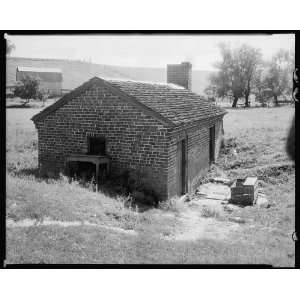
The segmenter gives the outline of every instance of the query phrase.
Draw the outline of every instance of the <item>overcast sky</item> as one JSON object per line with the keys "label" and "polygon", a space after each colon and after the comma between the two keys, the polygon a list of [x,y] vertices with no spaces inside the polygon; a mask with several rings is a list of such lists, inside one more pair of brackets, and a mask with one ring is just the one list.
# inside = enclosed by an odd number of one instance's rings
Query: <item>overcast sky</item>
{"label": "overcast sky", "polygon": [[264,58],[269,58],[277,51],[282,48],[289,50],[294,49],[295,45],[294,35],[290,34],[283,34],[279,35],[189,35],[86,35],[52,36],[48,35],[40,36],[7,36],[15,44],[16,48],[13,52],[11,56],[38,58],[83,59],[90,60],[94,63],[125,66],[140,67],[164,67],[169,63],[178,63],[182,61],[190,61],[193,65],[193,69],[204,70],[213,70],[213,63],[220,58],[218,46],[219,42],[228,42],[235,46],[245,43],[261,49]]}

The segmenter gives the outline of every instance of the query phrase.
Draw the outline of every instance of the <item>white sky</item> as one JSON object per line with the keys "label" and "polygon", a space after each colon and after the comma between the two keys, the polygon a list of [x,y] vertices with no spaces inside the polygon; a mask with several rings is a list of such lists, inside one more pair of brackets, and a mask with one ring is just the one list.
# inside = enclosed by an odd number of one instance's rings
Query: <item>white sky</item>
{"label": "white sky", "polygon": [[13,52],[11,56],[38,58],[82,59],[90,60],[94,63],[125,66],[140,67],[164,67],[170,63],[178,63],[182,61],[190,61],[193,65],[193,69],[204,70],[213,70],[213,63],[220,59],[218,44],[221,42],[229,42],[233,46],[245,43],[261,49],[264,58],[269,58],[277,51],[282,48],[283,49],[291,50],[295,48],[295,38],[293,34],[268,35],[176,35],[99,35],[47,35],[31,36],[27,35],[21,36],[7,36],[15,44],[16,48]]}

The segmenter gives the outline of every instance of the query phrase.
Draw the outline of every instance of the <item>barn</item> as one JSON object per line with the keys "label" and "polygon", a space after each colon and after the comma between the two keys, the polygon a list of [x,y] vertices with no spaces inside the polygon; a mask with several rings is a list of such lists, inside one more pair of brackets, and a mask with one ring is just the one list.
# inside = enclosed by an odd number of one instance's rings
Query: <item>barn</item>
{"label": "barn", "polygon": [[33,117],[32,119],[37,129],[38,135],[38,155],[39,167],[42,173],[50,172],[55,173],[68,170],[69,163],[76,161],[80,163],[93,163],[97,171],[104,164],[105,170],[113,174],[119,174],[125,171],[137,172],[143,179],[147,186],[155,191],[160,201],[195,190],[201,179],[207,172],[211,163],[217,159],[221,145],[223,134],[223,117],[227,111],[205,100],[200,96],[190,91],[191,70],[191,64],[187,63],[176,65],[168,65],[168,83],[153,83],[124,80],[113,80],[94,77]]}
{"label": "barn", "polygon": [[22,67],[18,66],[16,69],[16,79],[17,81],[21,81],[23,79],[27,76],[38,79],[40,84],[39,87],[47,93],[52,96],[60,96],[62,92],[62,83],[63,79],[62,72],[60,69],[52,68],[40,68],[26,67]]}

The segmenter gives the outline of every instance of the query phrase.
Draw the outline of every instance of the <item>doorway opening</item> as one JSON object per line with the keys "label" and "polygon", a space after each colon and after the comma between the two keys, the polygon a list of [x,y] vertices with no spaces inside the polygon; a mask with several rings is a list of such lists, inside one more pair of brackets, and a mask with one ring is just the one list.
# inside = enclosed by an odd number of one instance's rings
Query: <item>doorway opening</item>
{"label": "doorway opening", "polygon": [[178,191],[178,195],[184,195],[187,191],[187,152],[186,139],[182,139],[178,144]]}
{"label": "doorway opening", "polygon": [[215,161],[215,126],[213,126],[209,128],[209,160],[210,164],[214,163]]}

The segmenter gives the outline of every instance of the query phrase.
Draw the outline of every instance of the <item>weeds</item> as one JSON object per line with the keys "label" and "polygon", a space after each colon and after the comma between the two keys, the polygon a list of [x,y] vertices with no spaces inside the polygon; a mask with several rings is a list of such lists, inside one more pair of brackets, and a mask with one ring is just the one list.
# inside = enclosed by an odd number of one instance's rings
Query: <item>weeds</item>
{"label": "weeds", "polygon": [[199,185],[204,184],[209,182],[214,178],[219,177],[226,178],[228,177],[226,173],[224,172],[222,168],[217,165],[213,164],[210,168],[207,174],[200,180]]}
{"label": "weeds", "polygon": [[264,182],[272,184],[276,184],[285,183],[289,181],[292,174],[294,174],[295,170],[295,165],[284,164],[283,165],[275,166],[269,166],[258,169],[256,173],[259,179],[264,181]]}
{"label": "weeds", "polygon": [[220,218],[221,216],[220,209],[219,211],[216,207],[212,206],[203,205],[201,208],[201,216],[205,218]]}
{"label": "weeds", "polygon": [[180,201],[180,197],[176,196],[164,201],[160,202],[159,205],[159,209],[161,209],[165,211],[169,211],[173,212],[178,213],[182,212],[184,210],[185,206],[183,201]]}

